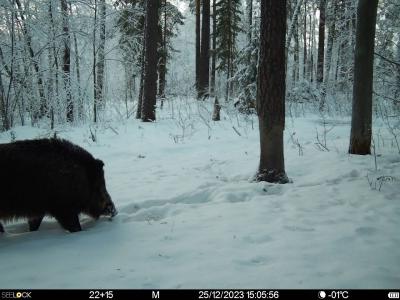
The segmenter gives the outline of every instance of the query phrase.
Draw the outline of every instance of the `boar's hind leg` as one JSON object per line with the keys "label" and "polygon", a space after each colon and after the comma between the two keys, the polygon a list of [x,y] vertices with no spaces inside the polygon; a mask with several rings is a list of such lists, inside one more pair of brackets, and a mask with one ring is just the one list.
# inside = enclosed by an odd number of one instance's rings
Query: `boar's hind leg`
{"label": "boar's hind leg", "polygon": [[41,216],[33,218],[29,218],[28,222],[29,226],[29,230],[32,231],[37,231],[41,223],[43,218],[44,218],[44,215]]}
{"label": "boar's hind leg", "polygon": [[75,213],[67,214],[63,213],[65,214],[61,215],[54,216],[64,229],[65,229],[71,232],[76,232],[81,231],[81,228],[78,216],[79,215]]}
{"label": "boar's hind leg", "polygon": [[1,222],[0,224],[0,233],[4,233],[4,228]]}

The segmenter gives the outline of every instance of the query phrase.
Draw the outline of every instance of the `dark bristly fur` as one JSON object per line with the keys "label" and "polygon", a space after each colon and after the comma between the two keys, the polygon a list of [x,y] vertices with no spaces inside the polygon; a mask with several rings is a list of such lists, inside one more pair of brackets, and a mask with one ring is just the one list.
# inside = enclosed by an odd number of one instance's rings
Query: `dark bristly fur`
{"label": "dark bristly fur", "polygon": [[[85,213],[96,219],[101,215],[109,215],[114,216],[116,212],[114,205],[106,189],[102,161],[94,158],[91,154],[82,148],[65,140],[57,139],[39,139],[21,141],[5,144],[0,144],[0,219],[7,221],[20,218],[28,218],[30,231],[38,229],[42,220],[45,215],[53,216],[60,223],[62,227],[71,232],[80,231],[81,228],[78,217],[80,213]],[[0,222],[0,232],[4,231]]]}

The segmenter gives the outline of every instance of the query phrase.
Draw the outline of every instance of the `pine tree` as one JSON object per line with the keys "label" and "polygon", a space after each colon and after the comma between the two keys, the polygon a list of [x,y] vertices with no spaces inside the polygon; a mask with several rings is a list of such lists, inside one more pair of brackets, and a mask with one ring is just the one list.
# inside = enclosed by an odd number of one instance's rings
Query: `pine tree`
{"label": "pine tree", "polygon": [[317,81],[320,85],[321,84],[323,83],[324,75],[324,65],[325,33],[325,16],[326,0],[320,0],[319,7],[320,12],[319,25],[319,39],[318,50],[317,71]]}
{"label": "pine tree", "polygon": [[217,26],[215,34],[217,43],[216,52],[218,63],[217,69],[226,73],[227,80],[226,95],[226,100],[228,100],[232,87],[229,80],[234,74],[236,70],[236,66],[234,65],[234,61],[237,55],[237,50],[236,43],[238,34],[241,30],[241,8],[242,2],[239,0],[219,0],[216,5],[216,17],[217,19],[216,24]]}
{"label": "pine tree", "polygon": [[355,53],[354,83],[353,92],[353,104],[350,142],[349,153],[354,154],[363,155],[370,154],[372,130],[372,102],[373,80],[374,47],[375,39],[375,33],[377,10],[378,0],[359,0],[357,12],[356,46]]}
{"label": "pine tree", "polygon": [[257,92],[257,109],[259,122],[261,154],[259,168],[256,179],[259,181],[264,181],[278,183],[287,183],[288,179],[285,172],[284,163],[283,140],[283,134],[285,123],[285,119],[286,59],[285,38],[286,40],[286,0],[275,1],[273,0],[261,0],[261,18],[260,57],[258,69]]}
{"label": "pine tree", "polygon": [[[129,73],[132,77],[140,76],[140,85],[139,90],[138,105],[136,113],[136,118],[140,119],[142,108],[144,57],[145,42],[144,33],[145,11],[144,2],[139,0],[120,0],[115,4],[122,7],[117,23],[121,36],[119,41],[119,45],[125,61],[128,65]],[[162,1],[158,0],[159,10],[159,22],[157,26],[157,62],[158,84],[157,92],[162,100],[165,95],[166,81],[166,77],[168,70],[167,66],[171,55],[169,54],[175,51],[170,40],[177,35],[178,25],[184,25],[184,17],[175,5],[168,1],[164,0]]]}
{"label": "pine tree", "polygon": [[238,87],[238,94],[237,96],[238,100],[235,104],[239,111],[246,114],[253,113],[255,110],[255,104],[257,87],[256,83],[257,73],[257,67],[259,55],[259,50],[260,28],[259,18],[253,17],[253,0],[247,0],[246,4],[247,26],[245,26],[247,32],[246,33],[247,38],[245,47],[239,51],[234,62],[236,66],[237,70],[232,79],[233,82],[237,83]]}
{"label": "pine tree", "polygon": [[209,73],[210,53],[210,0],[202,0],[202,18],[201,35],[200,58],[199,86],[198,93],[199,99],[209,94],[209,77],[210,71]]}
{"label": "pine tree", "polygon": [[116,6],[121,6],[121,10],[119,12],[119,16],[117,20],[117,26],[120,32],[119,46],[125,62],[129,64],[133,76],[137,76],[141,68],[142,53],[144,34],[144,19],[145,13],[144,6],[144,2],[139,0],[126,0],[124,1],[117,2]]}
{"label": "pine tree", "polygon": [[216,34],[215,34],[217,26],[216,21],[216,5],[217,1],[213,0],[213,4],[212,5],[213,9],[212,20],[213,24],[212,37],[212,47],[211,54],[212,58],[211,67],[210,90],[210,94],[211,96],[215,96],[216,78]]}
{"label": "pine tree", "polygon": [[151,122],[156,120],[156,116],[155,112],[156,106],[157,82],[157,65],[158,61],[157,50],[158,33],[159,11],[159,1],[155,0],[146,0],[145,34],[144,77],[143,88],[143,95],[141,109],[141,118],[143,122]]}
{"label": "pine tree", "polygon": [[171,41],[173,37],[177,36],[178,29],[178,25],[184,25],[184,17],[176,6],[169,2],[165,0],[162,1],[162,6],[160,10],[159,34],[158,57],[159,55],[158,72],[159,79],[158,82],[158,94],[161,98],[161,105],[163,105],[163,100],[165,97],[166,77],[168,70],[167,66],[169,61],[171,57],[171,53],[176,51],[175,50],[172,45]]}

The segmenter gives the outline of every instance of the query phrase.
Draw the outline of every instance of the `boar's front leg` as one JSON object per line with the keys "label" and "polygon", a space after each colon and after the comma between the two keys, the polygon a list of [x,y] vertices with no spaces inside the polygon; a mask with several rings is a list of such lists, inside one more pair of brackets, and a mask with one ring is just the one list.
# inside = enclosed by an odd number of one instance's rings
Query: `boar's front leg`
{"label": "boar's front leg", "polygon": [[32,231],[37,231],[44,217],[44,215],[41,215],[41,216],[33,218],[29,218],[28,222],[29,226],[29,230]]}
{"label": "boar's front leg", "polygon": [[82,230],[81,227],[79,220],[78,214],[74,213],[65,213],[61,215],[56,215],[54,216],[63,228],[71,232],[77,232]]}
{"label": "boar's front leg", "polygon": [[4,228],[1,222],[0,223],[0,233],[4,233]]}

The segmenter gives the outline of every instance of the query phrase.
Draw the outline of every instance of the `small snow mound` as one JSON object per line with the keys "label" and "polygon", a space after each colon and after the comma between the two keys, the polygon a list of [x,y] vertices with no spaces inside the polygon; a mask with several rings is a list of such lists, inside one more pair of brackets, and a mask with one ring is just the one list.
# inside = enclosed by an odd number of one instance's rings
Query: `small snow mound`
{"label": "small snow mound", "polygon": [[354,178],[360,177],[360,172],[357,170],[353,169],[349,174],[349,177]]}

